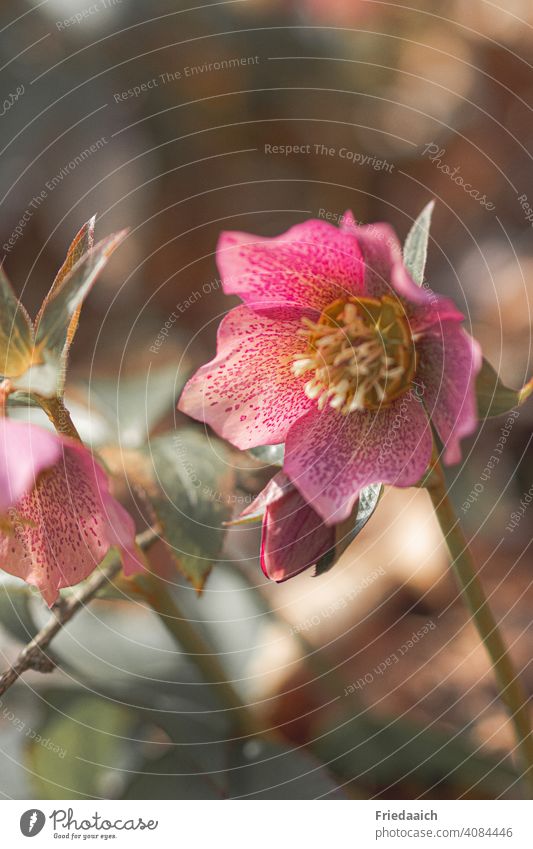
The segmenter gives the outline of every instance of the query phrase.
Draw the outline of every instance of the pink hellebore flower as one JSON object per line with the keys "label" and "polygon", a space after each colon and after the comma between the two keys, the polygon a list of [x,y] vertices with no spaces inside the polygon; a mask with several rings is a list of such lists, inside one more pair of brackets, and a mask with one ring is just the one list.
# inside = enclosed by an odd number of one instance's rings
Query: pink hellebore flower
{"label": "pink hellebore flower", "polygon": [[110,494],[106,474],[83,445],[30,424],[2,418],[0,424],[0,565],[6,571],[37,587],[50,607],[57,598],[59,589],[76,584],[85,579],[103,559],[112,546],[120,548],[125,573],[130,574],[143,569],[142,559],[136,548],[134,522],[128,513]]}
{"label": "pink hellebore flower", "polygon": [[405,488],[418,482],[428,467],[432,450],[431,419],[445,447],[444,459],[448,464],[460,461],[460,439],[474,431],[478,417],[473,383],[482,363],[478,345],[461,327],[463,316],[451,301],[415,284],[403,264],[401,248],[394,232],[386,223],[358,226],[347,212],[339,229],[319,219],[300,223],[278,237],[268,238],[236,232],[221,234],[217,256],[225,293],[239,295],[245,303],[229,312],[219,327],[217,356],[188,382],[178,407],[194,418],[207,422],[216,432],[242,450],[285,441],[284,470],[299,492],[329,526],[341,522],[349,516],[362,488],[380,482]]}
{"label": "pink hellebore flower", "polygon": [[261,549],[260,561],[263,572],[270,579],[279,582],[285,581],[318,562],[320,558],[332,550],[335,544],[335,528],[326,525],[315,511],[305,500],[281,470],[269,482],[259,495],[242,513],[241,517],[251,517],[263,514]]}

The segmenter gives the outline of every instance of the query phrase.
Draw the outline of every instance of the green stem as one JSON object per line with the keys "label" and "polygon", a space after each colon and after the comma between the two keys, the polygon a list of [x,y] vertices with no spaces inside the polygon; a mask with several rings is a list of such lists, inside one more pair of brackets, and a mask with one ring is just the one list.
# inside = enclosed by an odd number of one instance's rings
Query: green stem
{"label": "green stem", "polygon": [[218,658],[204,639],[185,617],[163,583],[153,574],[142,574],[130,579],[137,591],[157,614],[165,627],[200,670],[206,682],[216,691],[225,707],[230,712],[236,727],[241,735],[246,736],[255,734],[257,730],[252,720],[249,710],[242,701],[226,675],[225,671]]}
{"label": "green stem", "polygon": [[526,694],[511,659],[509,652],[490,607],[475,567],[472,555],[451,501],[448,495],[442,467],[437,461],[426,484],[438,520],[451,556],[454,572],[464,598],[470,611],[480,637],[489,655],[499,687],[501,698],[510,712],[520,752],[525,765],[524,777],[529,787],[530,798],[533,798],[533,738]]}

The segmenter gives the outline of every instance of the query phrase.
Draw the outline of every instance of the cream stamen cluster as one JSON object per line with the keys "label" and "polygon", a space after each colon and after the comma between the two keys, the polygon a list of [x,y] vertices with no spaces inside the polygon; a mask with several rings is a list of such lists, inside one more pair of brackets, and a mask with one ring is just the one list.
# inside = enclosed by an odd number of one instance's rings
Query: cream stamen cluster
{"label": "cream stamen cluster", "polygon": [[317,322],[303,317],[304,326],[300,332],[308,342],[307,351],[296,355],[293,364],[293,372],[297,377],[311,371],[315,373],[303,389],[308,397],[317,400],[318,409],[322,409],[328,404],[343,414],[365,409],[376,409],[391,402],[408,387],[414,372],[414,355],[412,342],[402,307],[395,299],[354,298],[345,302],[338,301],[328,307]]}

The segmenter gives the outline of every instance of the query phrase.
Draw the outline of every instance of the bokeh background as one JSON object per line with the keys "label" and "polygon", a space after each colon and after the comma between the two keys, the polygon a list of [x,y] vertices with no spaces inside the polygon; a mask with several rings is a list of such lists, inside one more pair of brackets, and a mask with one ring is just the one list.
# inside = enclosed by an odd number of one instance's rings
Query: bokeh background
{"label": "bokeh background", "polygon": [[[432,288],[454,297],[488,357],[507,383],[518,388],[530,377],[533,245],[533,9],[528,0],[391,2],[375,0],[230,0],[216,3],[62,0],[4,0],[0,9],[1,98],[0,235],[5,268],[31,314],[36,312],[76,230],[95,212],[98,238],[127,226],[131,231],[86,303],[72,355],[69,400],[80,428],[113,466],[146,437],[147,406],[156,432],[185,425],[173,403],[189,371],[213,355],[217,322],[235,302],[221,293],[214,256],[219,232],[233,228],[271,236],[308,217],[337,217],[350,207],[359,221],[390,220],[403,240],[421,207],[436,199],[426,277]],[[256,792],[289,798],[325,795],[458,798],[518,797],[512,735],[481,646],[457,593],[428,499],[422,491],[386,491],[378,512],[334,570],[314,580],[308,572],[282,586],[268,585],[258,567],[258,530],[232,533],[201,597],[176,573],[168,572],[177,599],[215,650],[262,728],[274,728],[299,761],[265,760],[252,740],[241,756],[258,766],[260,787],[244,779],[234,795]],[[218,743],[228,731],[185,652],[178,652],[153,614],[119,594],[91,605],[54,644],[62,668],[51,676],[28,675],[0,704],[0,793],[9,798],[217,797],[216,777],[235,766],[221,761]],[[532,403],[507,427],[503,457],[488,479],[482,477],[506,420],[489,420],[465,445],[463,464],[449,471],[449,482],[489,594],[529,693],[533,691],[531,659],[531,511],[512,532],[505,528],[532,485]],[[47,613],[37,597],[15,603],[11,578],[2,586],[1,647],[4,666]],[[154,343],[173,311],[179,313],[162,345]],[[247,501],[246,475],[240,474],[239,499]],[[414,633],[424,634],[391,663]],[[471,188],[468,193],[454,178],[459,174]]]}

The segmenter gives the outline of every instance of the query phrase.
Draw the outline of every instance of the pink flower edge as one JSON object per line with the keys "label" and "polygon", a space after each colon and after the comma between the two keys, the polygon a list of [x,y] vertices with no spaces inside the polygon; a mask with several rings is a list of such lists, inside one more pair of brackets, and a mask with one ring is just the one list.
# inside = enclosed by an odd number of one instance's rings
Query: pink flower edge
{"label": "pink flower edge", "polygon": [[[78,442],[49,433],[58,448],[58,456],[52,464],[36,461],[34,465],[40,467],[39,477],[13,505],[7,515],[9,530],[4,526],[0,532],[0,564],[4,570],[38,588],[49,607],[57,600],[60,589],[73,586],[86,579],[102,561],[112,546],[119,550],[125,574],[130,575],[145,568],[144,559],[135,542],[135,526],[132,518],[122,505],[111,495],[107,477],[103,469],[85,447]],[[25,439],[35,446],[50,443],[41,440],[43,430],[33,425],[14,422],[17,429],[27,429],[24,436],[9,427],[16,444]]]}

